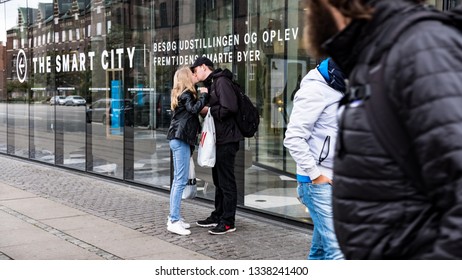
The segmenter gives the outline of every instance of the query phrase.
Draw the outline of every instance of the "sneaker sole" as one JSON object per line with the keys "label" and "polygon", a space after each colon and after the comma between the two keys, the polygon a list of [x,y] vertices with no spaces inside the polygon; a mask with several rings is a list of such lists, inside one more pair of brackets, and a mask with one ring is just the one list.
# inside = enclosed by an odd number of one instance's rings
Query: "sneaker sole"
{"label": "sneaker sole", "polygon": [[181,232],[181,233],[167,228],[167,229],[169,232],[177,234],[177,235],[186,236],[191,234],[191,233],[188,229],[188,232]]}
{"label": "sneaker sole", "polygon": [[207,231],[211,234],[214,235],[224,235],[224,234],[236,231],[236,228],[232,228],[234,229],[230,229],[224,232],[214,232],[211,230]]}
{"label": "sneaker sole", "polygon": [[219,224],[218,223],[206,224],[200,224],[196,222],[196,225],[200,227],[207,228],[211,227],[215,227]]}

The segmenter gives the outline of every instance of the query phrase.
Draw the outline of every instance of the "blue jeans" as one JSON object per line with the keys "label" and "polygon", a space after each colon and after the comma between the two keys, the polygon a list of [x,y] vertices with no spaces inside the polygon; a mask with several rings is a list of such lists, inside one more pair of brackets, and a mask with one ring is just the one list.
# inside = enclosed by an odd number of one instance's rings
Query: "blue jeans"
{"label": "blue jeans", "polygon": [[189,172],[190,160],[190,156],[191,152],[189,144],[181,140],[177,139],[172,139],[169,144],[173,155],[174,176],[170,192],[170,209],[169,218],[172,223],[177,221],[182,218],[180,212],[181,203],[183,190],[185,189],[188,180]]}
{"label": "blue jeans", "polygon": [[332,187],[329,183],[323,184],[301,183],[299,181],[297,191],[298,195],[301,201],[308,209],[314,224],[312,243],[308,257],[311,260],[320,260],[345,259],[339,247],[337,239],[334,230],[333,222],[332,199]]}

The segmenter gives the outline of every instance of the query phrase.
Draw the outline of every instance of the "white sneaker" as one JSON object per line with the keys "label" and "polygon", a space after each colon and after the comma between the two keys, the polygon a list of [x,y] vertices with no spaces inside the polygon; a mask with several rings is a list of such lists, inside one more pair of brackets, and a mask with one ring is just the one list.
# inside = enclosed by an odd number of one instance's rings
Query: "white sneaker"
{"label": "white sneaker", "polygon": [[168,231],[181,235],[187,235],[191,234],[191,231],[184,228],[181,223],[180,221],[176,221],[178,222],[171,223],[167,228]]}
{"label": "white sneaker", "polygon": [[[182,219],[178,221],[182,224],[183,228],[188,229],[191,227],[189,223],[184,222],[184,220]],[[172,224],[171,220],[168,217],[167,226],[168,226]]]}

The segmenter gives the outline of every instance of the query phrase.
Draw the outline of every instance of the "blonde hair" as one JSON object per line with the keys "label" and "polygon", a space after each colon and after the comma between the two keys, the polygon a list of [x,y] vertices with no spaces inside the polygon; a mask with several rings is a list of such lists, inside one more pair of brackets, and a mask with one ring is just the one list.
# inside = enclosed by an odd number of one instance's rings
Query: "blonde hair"
{"label": "blonde hair", "polygon": [[193,83],[193,78],[192,73],[189,67],[181,67],[175,72],[174,76],[173,87],[171,91],[171,109],[174,110],[178,107],[179,98],[184,91],[188,90],[192,92],[195,99],[197,99],[197,93]]}

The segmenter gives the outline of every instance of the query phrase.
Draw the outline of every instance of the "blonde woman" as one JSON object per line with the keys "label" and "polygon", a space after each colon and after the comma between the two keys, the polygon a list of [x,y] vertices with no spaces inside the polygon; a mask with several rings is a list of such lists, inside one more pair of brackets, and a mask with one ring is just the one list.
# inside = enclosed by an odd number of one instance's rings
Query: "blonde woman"
{"label": "blonde woman", "polygon": [[167,226],[168,231],[181,235],[189,235],[191,232],[187,229],[191,226],[183,220],[180,213],[181,200],[183,191],[188,181],[190,158],[194,148],[198,133],[200,130],[200,124],[198,116],[200,112],[208,102],[209,96],[206,88],[201,88],[204,94],[199,97],[193,84],[197,83],[197,79],[188,67],[182,67],[175,72],[174,79],[174,84],[171,93],[171,108],[173,112],[172,120],[168,131],[167,138],[170,142],[170,146],[173,155],[174,175],[170,193],[170,211]]}

